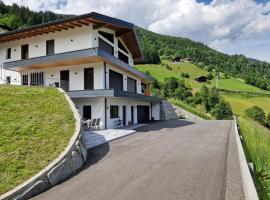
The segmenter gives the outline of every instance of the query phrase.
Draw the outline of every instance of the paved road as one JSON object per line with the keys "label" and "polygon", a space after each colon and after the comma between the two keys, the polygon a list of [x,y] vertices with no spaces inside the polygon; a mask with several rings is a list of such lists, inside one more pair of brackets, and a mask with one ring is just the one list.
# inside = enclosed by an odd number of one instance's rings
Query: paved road
{"label": "paved road", "polygon": [[156,123],[138,129],[138,133],[132,135],[109,143],[91,150],[90,154],[91,158],[87,166],[79,173],[74,177],[42,194],[34,198],[40,200],[58,200],[62,199],[67,200],[149,200],[213,200],[224,199],[225,195],[226,169],[226,160],[229,134],[232,128],[232,121],[202,121],[194,123],[176,120]]}

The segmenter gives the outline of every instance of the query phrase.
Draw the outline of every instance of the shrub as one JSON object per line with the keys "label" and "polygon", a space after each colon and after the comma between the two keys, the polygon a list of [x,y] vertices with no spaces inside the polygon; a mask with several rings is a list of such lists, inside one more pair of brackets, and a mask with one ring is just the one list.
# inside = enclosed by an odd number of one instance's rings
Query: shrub
{"label": "shrub", "polygon": [[227,120],[232,119],[233,114],[230,104],[226,102],[223,100],[221,100],[215,107],[212,111],[212,114],[216,119],[221,120]]}
{"label": "shrub", "polygon": [[208,73],[207,78],[208,80],[212,80],[214,77],[212,73],[210,73],[212,72]]}
{"label": "shrub", "polygon": [[246,113],[247,116],[255,120],[256,121],[261,122],[259,123],[264,124],[265,120],[265,112],[261,108],[257,106],[253,106],[253,107],[246,109],[245,113]]}
{"label": "shrub", "polygon": [[265,124],[269,129],[270,127],[270,113],[269,113],[266,118],[265,123]]}
{"label": "shrub", "polygon": [[181,77],[186,78],[190,78],[190,75],[187,73],[183,73],[185,72],[181,73]]}
{"label": "shrub", "polygon": [[166,63],[165,68],[168,70],[172,70],[172,67],[167,64]]}

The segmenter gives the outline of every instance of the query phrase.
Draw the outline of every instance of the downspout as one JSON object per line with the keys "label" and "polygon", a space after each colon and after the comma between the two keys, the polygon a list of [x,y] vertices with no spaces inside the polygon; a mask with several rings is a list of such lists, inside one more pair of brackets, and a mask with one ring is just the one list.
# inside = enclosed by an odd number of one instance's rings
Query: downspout
{"label": "downspout", "polygon": [[105,98],[105,108],[104,106],[105,110],[105,131],[107,128],[107,98]]}

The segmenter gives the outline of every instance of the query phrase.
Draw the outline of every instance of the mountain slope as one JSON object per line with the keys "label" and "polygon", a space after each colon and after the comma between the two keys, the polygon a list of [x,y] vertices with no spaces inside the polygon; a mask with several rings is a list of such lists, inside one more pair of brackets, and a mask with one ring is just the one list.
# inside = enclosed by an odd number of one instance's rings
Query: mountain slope
{"label": "mountain slope", "polygon": [[157,54],[161,57],[164,57],[168,59],[171,59],[177,56],[184,58],[191,58],[193,63],[194,63],[209,70],[215,69],[216,71],[220,71],[231,75],[236,77],[240,77],[244,79],[249,84],[254,85],[262,89],[266,89],[270,90],[270,64],[263,62],[249,59],[242,55],[234,55],[232,56],[221,53],[201,43],[190,40],[185,38],[168,36],[162,35],[137,27],[136,29],[140,43],[142,49],[145,57],[144,63],[157,63],[158,59],[156,58]]}

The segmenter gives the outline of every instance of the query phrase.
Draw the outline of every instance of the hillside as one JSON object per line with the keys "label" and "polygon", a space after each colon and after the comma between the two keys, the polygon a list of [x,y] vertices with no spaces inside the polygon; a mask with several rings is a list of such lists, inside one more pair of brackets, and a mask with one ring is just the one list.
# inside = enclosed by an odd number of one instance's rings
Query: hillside
{"label": "hillside", "polygon": [[270,64],[267,63],[249,59],[242,55],[238,55],[230,56],[219,52],[201,43],[190,40],[185,38],[162,35],[137,27],[137,32],[138,36],[145,58],[144,63],[155,63],[155,64],[159,62],[159,57],[167,59],[171,59],[175,57],[186,58],[190,58],[194,64],[207,68],[209,71],[213,70],[223,72],[235,77],[242,78],[248,83],[256,86],[262,89],[266,90],[270,90]]}
{"label": "hillside", "polygon": [[20,184],[41,170],[58,156],[68,144],[74,131],[75,125],[75,121],[71,110],[63,95],[53,88],[10,86],[0,85],[0,152],[0,195]]}
{"label": "hillside", "polygon": [[167,62],[171,69],[171,70],[166,69],[166,65],[156,64],[144,64],[136,65],[137,69],[145,73],[148,73],[160,82],[163,82],[166,77],[171,77],[182,78],[180,73],[188,73],[190,77],[185,79],[186,83],[192,88],[194,92],[198,92],[204,84],[209,87],[218,86],[219,89],[222,89],[234,91],[253,92],[257,93],[270,94],[270,92],[266,91],[254,86],[247,84],[244,80],[232,77],[224,78],[220,78],[217,86],[216,78],[214,78],[207,83],[199,83],[194,79],[201,76],[208,76],[209,72],[200,68],[194,64],[190,63],[176,63],[176,64]]}

